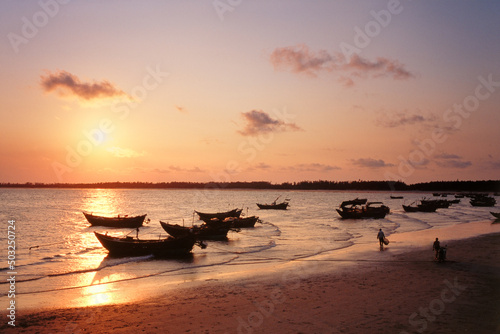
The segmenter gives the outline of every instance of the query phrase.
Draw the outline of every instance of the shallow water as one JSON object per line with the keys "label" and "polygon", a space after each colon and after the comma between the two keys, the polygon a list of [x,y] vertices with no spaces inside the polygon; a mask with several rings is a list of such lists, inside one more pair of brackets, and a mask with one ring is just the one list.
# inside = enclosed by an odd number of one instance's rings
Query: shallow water
{"label": "shallow water", "polygon": [[[141,295],[154,294],[166,287],[180,287],[192,282],[244,275],[288,265],[323,254],[347,254],[364,245],[378,247],[376,235],[380,227],[389,238],[410,232],[439,228],[477,221],[491,221],[490,212],[499,209],[471,207],[467,198],[447,209],[440,209],[435,213],[405,213],[400,205],[433,195],[426,193],[403,193],[404,199],[391,199],[389,192],[288,191],[226,190],[151,190],[69,189],[0,189],[1,210],[0,215],[4,232],[0,234],[0,244],[6,245],[8,220],[15,220],[16,252],[15,257],[17,307],[82,306],[130,301],[140,296],[130,296],[130,290],[141,288]],[[113,235],[125,235],[132,230],[89,226],[81,211],[105,215],[126,214],[130,215],[147,214],[151,221],[140,230],[140,237],[144,239],[166,236],[158,221],[189,225],[200,224],[193,210],[208,212],[225,211],[236,207],[244,208],[244,216],[258,215],[262,221],[254,228],[228,233],[228,241],[207,241],[207,249],[194,248],[192,257],[180,260],[161,260],[148,256],[113,259],[107,257],[107,252],[94,236],[94,231],[108,232]],[[391,214],[380,220],[341,220],[335,209],[342,202],[356,197],[383,202],[391,208]],[[259,210],[255,202],[271,202],[278,197],[290,199],[290,209],[285,211]],[[8,305],[8,283],[0,284],[0,305]],[[7,246],[2,252],[2,273],[7,275]]]}

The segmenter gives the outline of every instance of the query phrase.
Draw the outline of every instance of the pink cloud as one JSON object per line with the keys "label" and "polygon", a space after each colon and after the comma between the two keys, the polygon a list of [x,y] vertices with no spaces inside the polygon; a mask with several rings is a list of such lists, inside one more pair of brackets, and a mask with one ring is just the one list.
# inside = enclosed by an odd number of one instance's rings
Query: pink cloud
{"label": "pink cloud", "polygon": [[270,61],[276,70],[287,71],[293,73],[310,75],[314,77],[323,72],[332,72],[339,75],[338,81],[348,87],[353,86],[354,82],[353,78],[370,78],[387,77],[397,80],[404,80],[414,78],[414,74],[405,68],[405,65],[396,60],[383,57],[379,57],[374,60],[367,59],[355,54],[347,60],[340,52],[333,55],[324,50],[317,52],[310,51],[306,45],[301,44],[296,46],[284,47],[276,48],[271,54]]}
{"label": "pink cloud", "polygon": [[298,131],[303,130],[294,123],[287,123],[281,120],[275,119],[268,114],[262,111],[258,110],[250,110],[252,111],[240,113],[246,122],[246,124],[243,130],[237,131],[241,134],[245,136],[252,136],[256,135],[260,133],[279,132],[292,131]]}
{"label": "pink cloud", "polygon": [[46,75],[42,75],[40,84],[45,92],[57,91],[61,95],[72,95],[87,100],[120,96],[128,96],[124,91],[117,88],[111,83],[106,80],[91,83],[83,82],[76,76],[66,71],[59,71],[55,73],[49,73]]}

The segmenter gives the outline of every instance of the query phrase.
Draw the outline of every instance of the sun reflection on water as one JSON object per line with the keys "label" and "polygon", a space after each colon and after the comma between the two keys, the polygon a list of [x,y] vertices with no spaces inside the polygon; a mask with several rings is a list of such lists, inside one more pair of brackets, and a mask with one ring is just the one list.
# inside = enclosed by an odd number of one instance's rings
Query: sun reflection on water
{"label": "sun reflection on water", "polygon": [[82,293],[83,298],[81,302],[81,306],[92,306],[117,303],[125,297],[121,295],[123,293],[113,282],[130,279],[135,276],[125,273],[120,273],[100,274],[96,273],[91,279],[91,285],[83,286]]}
{"label": "sun reflection on water", "polygon": [[116,190],[110,189],[93,189],[89,190],[84,198],[83,210],[87,212],[102,215],[109,216],[113,216],[118,214],[117,210],[119,205],[118,200],[118,194]]}

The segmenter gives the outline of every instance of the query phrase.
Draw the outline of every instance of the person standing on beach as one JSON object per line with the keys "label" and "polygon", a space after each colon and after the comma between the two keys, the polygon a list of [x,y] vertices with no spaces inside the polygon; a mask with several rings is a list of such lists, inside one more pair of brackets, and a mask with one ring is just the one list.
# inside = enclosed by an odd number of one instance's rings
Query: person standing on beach
{"label": "person standing on beach", "polygon": [[440,248],[440,243],[437,237],[435,241],[433,244],[433,249],[435,252],[435,257],[436,261],[438,259],[439,251],[441,247]]}
{"label": "person standing on beach", "polygon": [[379,229],[379,231],[377,235],[378,241],[379,239],[380,246],[380,250],[383,250],[384,240],[385,236],[382,230],[383,229]]}

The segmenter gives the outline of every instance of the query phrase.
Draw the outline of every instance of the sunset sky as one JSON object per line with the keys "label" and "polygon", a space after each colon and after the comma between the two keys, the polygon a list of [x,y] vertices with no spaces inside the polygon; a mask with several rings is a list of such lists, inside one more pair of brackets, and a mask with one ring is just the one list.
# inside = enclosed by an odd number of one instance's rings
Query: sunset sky
{"label": "sunset sky", "polygon": [[182,181],[264,181],[277,182],[311,180],[400,180],[410,183],[438,180],[469,180],[500,179],[500,1],[279,1],[221,0],[185,1],[74,1],[62,0],[17,1],[0,1],[0,30],[2,37],[0,49],[0,135],[0,182],[86,182],[131,181],[159,182]]}

